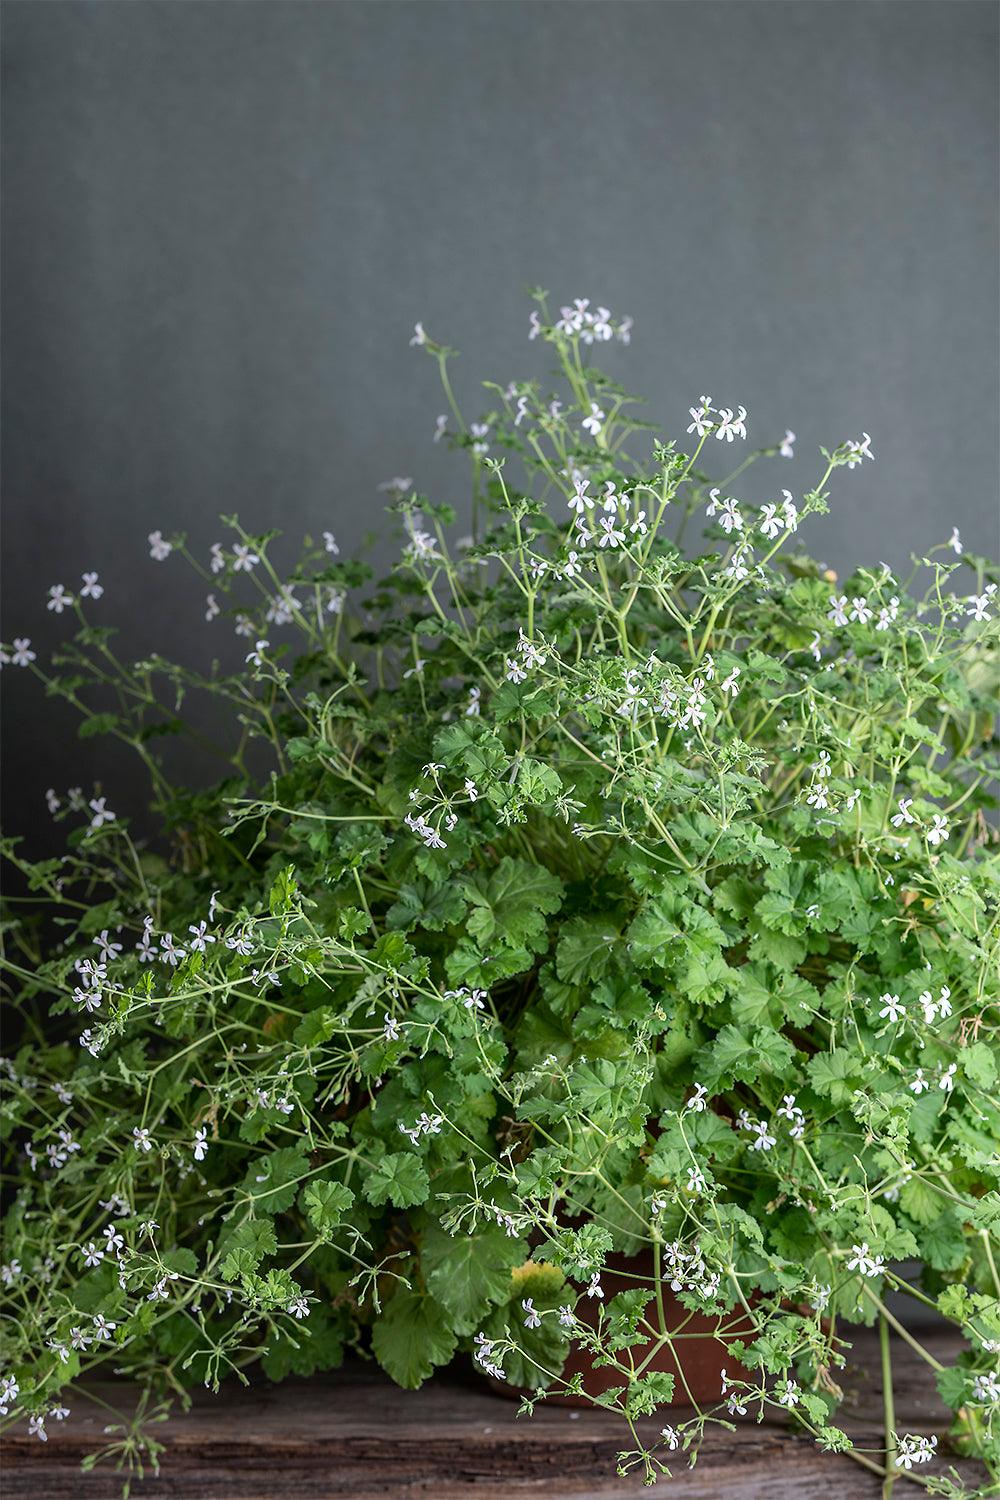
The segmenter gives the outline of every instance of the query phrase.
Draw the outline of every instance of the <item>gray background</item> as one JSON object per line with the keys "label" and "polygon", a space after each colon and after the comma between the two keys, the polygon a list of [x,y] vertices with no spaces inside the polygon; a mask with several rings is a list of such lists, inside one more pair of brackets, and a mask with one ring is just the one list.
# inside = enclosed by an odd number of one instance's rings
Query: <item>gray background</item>
{"label": "gray background", "polygon": [[[335,530],[346,550],[379,517],[378,481],[403,472],[432,494],[464,505],[465,463],[429,442],[440,399],[432,362],[406,347],[414,319],[464,352],[455,379],[468,406],[479,380],[542,373],[545,353],[527,342],[527,284],[545,284],[559,301],[583,294],[637,319],[633,346],[610,354],[611,371],[650,399],[650,415],[681,436],[689,402],[703,391],[747,405],[758,442],[796,430],[799,456],[778,472],[797,491],[816,478],[815,447],[868,429],[878,462],[837,480],[833,515],[812,542],[835,567],[882,557],[897,565],[961,527],[970,547],[994,552],[997,527],[996,5],[975,0],[759,0],[641,3],[420,0],[355,3],[5,0],[5,638],[26,633],[44,648],[61,630],[43,606],[46,587],[97,567],[108,588],[97,614],[126,628],[126,656],[154,646],[200,659],[222,642],[202,620],[203,585],[147,558],[146,532],[185,528],[200,548],[221,534],[212,517],[235,508],[250,525]],[[6,671],[8,828],[47,841],[41,790],[101,777],[113,807],[136,813],[141,782],[117,753],[75,738],[75,723],[25,673]]]}

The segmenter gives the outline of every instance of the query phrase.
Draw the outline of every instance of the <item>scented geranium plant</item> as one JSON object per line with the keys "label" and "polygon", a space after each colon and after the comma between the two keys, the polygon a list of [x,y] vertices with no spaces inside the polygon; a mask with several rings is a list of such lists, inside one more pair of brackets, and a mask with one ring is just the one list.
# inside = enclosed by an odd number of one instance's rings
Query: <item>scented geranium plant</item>
{"label": "scented geranium plant", "polygon": [[[957,532],[899,580],[881,563],[841,580],[802,553],[798,527],[873,456],[868,435],[822,451],[809,488],[789,490],[794,435],[749,454],[745,408],[698,398],[679,444],[660,437],[591,357],[630,326],[581,301],[554,318],[540,292],[529,330],[556,373],[489,391],[481,419],[466,421],[449,384],[449,352],[417,326],[412,342],[438,362],[449,407],[435,430],[470,466],[475,534],[451,545],[451,509],[392,481],[402,555],[380,584],[327,534],[279,571],[274,535],[249,535],[235,519],[203,565],[180,536],[150,536],[155,562],[186,560],[206,578],[208,629],[234,624],[246,663],[206,674],[114,646],[98,575],[48,594],[68,637],[49,665],[19,636],[4,655],[82,712],[82,734],[105,733],[134,747],[151,774],[157,836],[140,841],[109,787],[49,792],[68,852],[39,862],[6,845],[27,894],[9,904],[3,969],[8,983],[2,1413],[44,1437],[102,1366],[131,1376],[143,1391],[136,1416],[110,1422],[106,1455],[131,1472],[156,1459],[153,1419],[192,1384],[326,1371],[357,1349],[409,1389],[462,1353],[527,1396],[586,1391],[581,1352],[609,1386],[594,1398],[623,1418],[621,1469],[651,1482],[694,1457],[711,1425],[779,1408],[827,1449],[852,1451],[835,1413],[857,1324],[881,1329],[885,1452],[854,1455],[876,1472],[967,1496],[945,1448],[1000,1466],[1000,1108],[996,1044],[999,866],[990,815],[997,758],[996,566],[964,553]],[[199,690],[219,698],[231,723],[227,780],[205,791],[172,785],[159,738],[183,731],[186,703]],[[891,1360],[902,1339],[920,1354],[955,1420],[950,1437],[896,1431]],[[663,1314],[666,1296],[708,1320],[732,1356],[719,1396],[684,1410],[685,1335]],[[925,1350],[907,1308],[950,1319],[965,1351],[946,1369]],[[759,456],[776,461],[775,499],[759,508],[737,497],[737,476]],[[636,1266],[632,1286],[612,1292],[607,1259]],[[677,1379],[657,1368],[656,1352],[676,1343]]]}

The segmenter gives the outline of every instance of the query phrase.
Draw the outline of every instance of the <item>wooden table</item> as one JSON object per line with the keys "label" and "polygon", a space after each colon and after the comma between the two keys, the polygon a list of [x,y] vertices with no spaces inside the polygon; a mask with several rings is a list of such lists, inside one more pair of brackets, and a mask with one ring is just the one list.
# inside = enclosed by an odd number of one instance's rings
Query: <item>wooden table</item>
{"label": "wooden table", "polygon": [[[517,1418],[517,1403],[493,1394],[458,1367],[416,1392],[400,1392],[373,1366],[359,1362],[324,1379],[230,1388],[217,1397],[199,1391],[189,1412],[178,1412],[155,1430],[167,1446],[159,1474],[133,1488],[133,1500],[401,1500],[545,1495],[546,1500],[646,1495],[639,1479],[617,1479],[614,1459],[626,1429],[606,1413],[541,1405],[533,1418]],[[708,1439],[693,1472],[678,1463],[673,1484],[662,1480],[655,1493],[694,1500],[878,1500],[882,1483],[849,1457],[820,1454],[810,1439],[769,1420],[760,1425],[751,1419],[742,1421],[734,1435],[720,1430]],[[3,1500],[119,1500],[122,1481],[110,1464],[83,1475],[79,1460],[105,1442],[106,1409],[77,1398],[68,1421],[49,1424],[50,1440],[44,1444],[18,1428],[3,1442]],[[948,1416],[934,1393],[927,1369],[902,1341],[892,1341],[899,1432],[945,1433]],[[859,1374],[844,1382],[848,1398],[840,1420],[861,1447],[882,1446],[878,1352],[874,1337],[861,1331],[854,1346]],[[954,1356],[956,1342],[947,1331],[927,1331],[926,1346],[945,1362]],[[129,1386],[109,1382],[92,1389],[120,1408],[128,1404]],[[956,1466],[973,1488],[983,1474],[977,1465],[959,1461]],[[920,1491],[902,1481],[896,1487],[900,1499]],[[654,1433],[670,1415],[647,1423]],[[944,1468],[940,1460],[921,1473]]]}

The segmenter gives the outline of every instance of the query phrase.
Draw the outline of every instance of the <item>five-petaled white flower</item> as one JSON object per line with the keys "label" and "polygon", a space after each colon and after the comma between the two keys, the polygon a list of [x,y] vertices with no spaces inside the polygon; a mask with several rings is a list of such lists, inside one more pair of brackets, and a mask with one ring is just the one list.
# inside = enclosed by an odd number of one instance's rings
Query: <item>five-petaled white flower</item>
{"label": "five-petaled white flower", "polygon": [[913,799],[902,797],[898,799],[898,812],[891,817],[890,821],[893,826],[898,828],[904,825],[912,825],[916,823],[916,819],[911,810]]}
{"label": "five-petaled white flower", "polygon": [[74,597],[68,593],[62,584],[57,584],[50,587],[48,591],[48,600],[46,608],[58,614],[62,613],[65,608],[72,606]]}
{"label": "five-petaled white flower", "polygon": [[976,622],[990,621],[989,607],[991,596],[991,592],[986,592],[981,595],[969,595],[967,601],[968,607],[965,614]]}
{"label": "five-petaled white flower", "polygon": [[894,1023],[898,1022],[905,1014],[905,1006],[901,1001],[899,996],[888,992],[880,996],[881,1008],[879,1012],[879,1016]]}
{"label": "five-petaled white flower", "polygon": [[522,1299],[521,1306],[524,1313],[523,1323],[526,1328],[531,1329],[537,1328],[541,1326],[541,1316],[535,1308],[533,1304],[533,1298]]}
{"label": "five-petaled white flower", "polygon": [[873,617],[873,610],[868,606],[866,596],[859,596],[852,599],[849,618],[863,624],[868,623]]}
{"label": "five-petaled white flower", "polygon": [[160,530],[155,530],[149,534],[147,539],[149,544],[151,559],[158,561],[164,561],[171,553],[173,549],[173,544],[164,538]]}
{"label": "five-petaled white flower", "polygon": [[104,1250],[98,1246],[94,1241],[90,1241],[85,1245],[80,1248],[80,1253],[84,1261],[85,1266],[89,1268],[96,1267],[100,1265],[104,1258]]}
{"label": "five-petaled white flower", "polygon": [[871,1251],[867,1240],[860,1244],[856,1244],[851,1247],[851,1257],[847,1262],[847,1270],[856,1270],[865,1277],[871,1278],[881,1274],[885,1267],[884,1257],[880,1255],[874,1255]]}
{"label": "five-petaled white flower", "polygon": [[98,600],[103,594],[104,588],[99,581],[99,574],[95,571],[82,573],[83,586],[80,591],[81,597],[88,597]]}
{"label": "five-petaled white flower", "polygon": [[207,1128],[203,1126],[196,1128],[192,1149],[193,1158],[197,1162],[203,1161],[207,1155],[208,1148],[207,1143]]}
{"label": "five-petaled white flower", "polygon": [[926,833],[927,842],[933,846],[939,845],[949,837],[949,825],[947,820],[942,814],[934,814],[932,827]]}
{"label": "five-petaled white flower", "polygon": [[236,544],[233,549],[233,568],[235,572],[244,571],[248,573],[260,562],[259,556],[253,552],[250,546],[246,544]]}
{"label": "five-petaled white flower", "polygon": [[132,1131],[134,1149],[144,1152],[148,1152],[153,1149],[153,1145],[148,1128],[142,1127],[134,1127]]}
{"label": "five-petaled white flower", "polygon": [[707,1088],[700,1083],[695,1083],[694,1088],[694,1092],[685,1105],[685,1110],[692,1112],[703,1112],[707,1107],[705,1102],[708,1094]]}
{"label": "five-petaled white flower", "polygon": [[36,653],[31,648],[31,638],[21,637],[13,640],[11,653],[8,657],[5,653],[2,659],[17,667],[26,668],[36,659]]}

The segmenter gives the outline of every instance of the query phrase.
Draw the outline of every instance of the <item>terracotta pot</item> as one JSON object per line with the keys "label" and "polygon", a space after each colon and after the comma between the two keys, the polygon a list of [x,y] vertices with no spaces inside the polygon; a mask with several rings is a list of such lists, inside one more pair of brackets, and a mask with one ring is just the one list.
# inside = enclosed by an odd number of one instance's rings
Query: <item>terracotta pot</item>
{"label": "terracotta pot", "polygon": [[[724,1342],[714,1336],[718,1320],[686,1309],[665,1282],[663,1288],[664,1321],[667,1331],[678,1335],[673,1347],[662,1343],[645,1369],[674,1375],[674,1392],[669,1407],[689,1407],[694,1403],[714,1406],[721,1398],[721,1374],[724,1367],[732,1380],[749,1380],[748,1372],[728,1353]],[[646,1310],[647,1320],[657,1327],[657,1313],[653,1274],[653,1258],[651,1250],[635,1257],[609,1256],[601,1276],[605,1304],[619,1292],[642,1287],[649,1288],[650,1302]],[[561,1377],[567,1381],[580,1373],[587,1396],[548,1394],[545,1401],[576,1407],[590,1407],[588,1398],[622,1386],[622,1374],[610,1366],[594,1366],[590,1352],[573,1342]],[[725,1317],[724,1327],[731,1340],[749,1336],[753,1326],[743,1310],[735,1309]],[[599,1301],[582,1296],[578,1300],[575,1311],[579,1320],[596,1326]],[[519,1399],[526,1391],[491,1379],[491,1385],[500,1394]],[[631,1356],[639,1366],[656,1341],[651,1340],[644,1345],[632,1345]]]}

